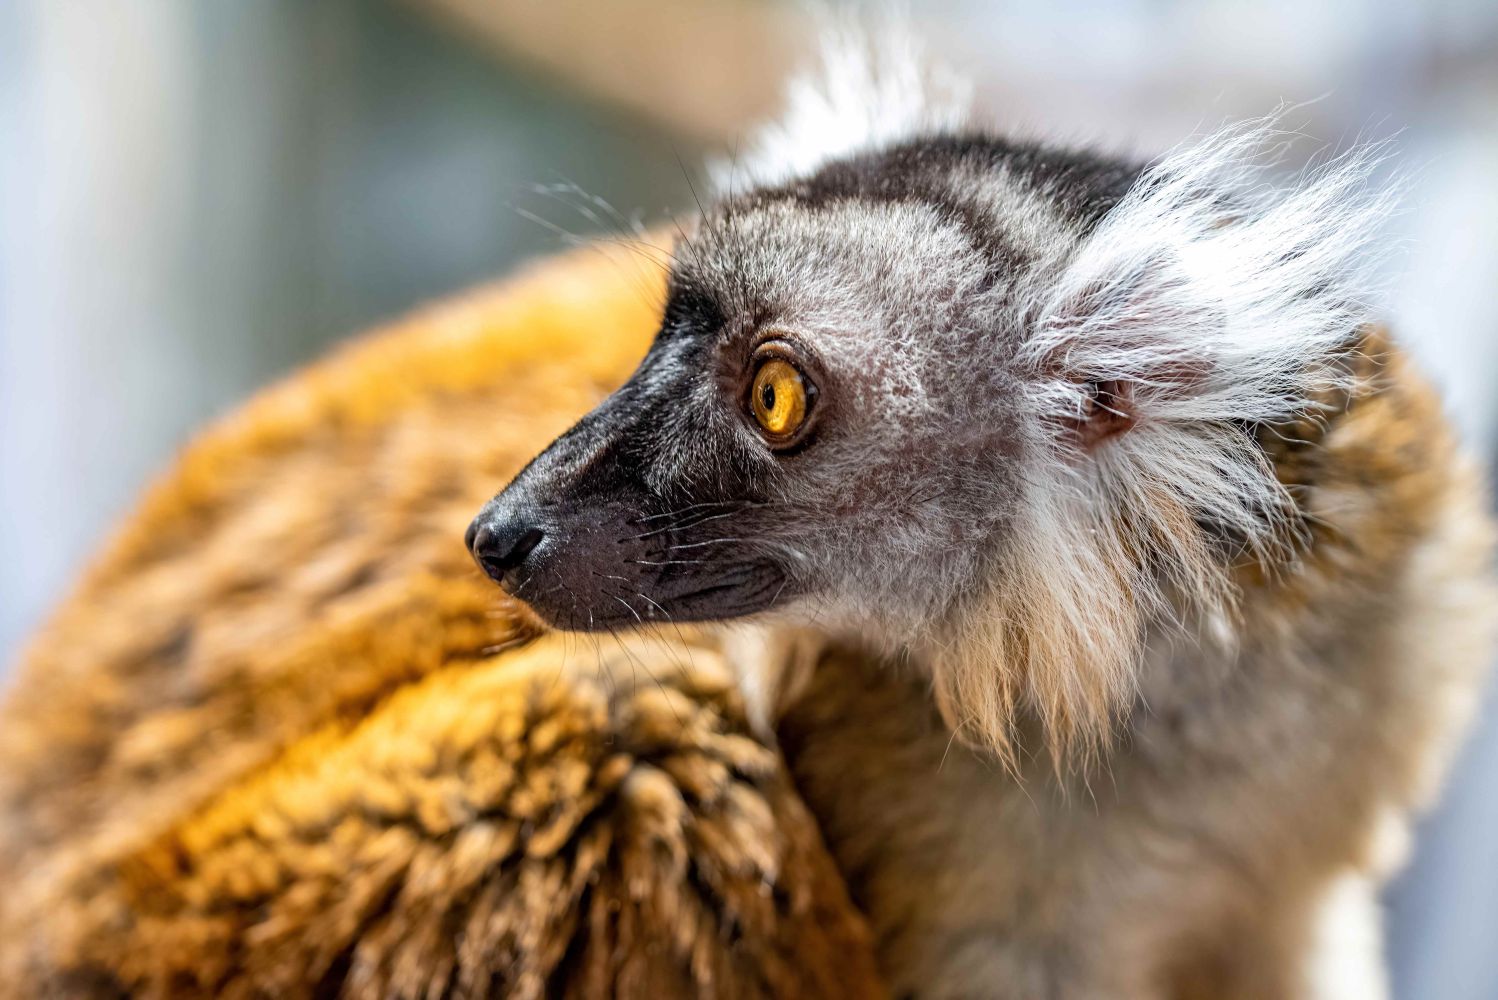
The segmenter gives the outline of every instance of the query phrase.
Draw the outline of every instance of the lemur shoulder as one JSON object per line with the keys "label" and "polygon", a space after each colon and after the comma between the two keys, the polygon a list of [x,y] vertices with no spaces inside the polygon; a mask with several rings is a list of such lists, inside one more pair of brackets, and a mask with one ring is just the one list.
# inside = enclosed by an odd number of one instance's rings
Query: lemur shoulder
{"label": "lemur shoulder", "polygon": [[[632,299],[638,275],[578,261],[356,348],[264,398],[191,449],[32,648],[0,729],[0,879],[0,991],[378,995],[880,995],[1038,997],[1377,996],[1383,987],[1375,891],[1397,862],[1410,816],[1433,795],[1494,646],[1493,530],[1481,486],[1426,384],[1368,306],[1366,270],[1387,201],[1370,186],[1371,157],[1357,152],[1273,190],[1252,163],[1264,132],[1233,128],[1148,164],[1002,139],[973,126],[955,90],[928,91],[904,51],[830,50],[828,86],[798,85],[789,119],[723,175],[719,196],[673,250],[662,310]],[[453,540],[482,496],[514,477],[470,525],[466,543],[502,598]],[[566,431],[642,354],[633,376]]]}

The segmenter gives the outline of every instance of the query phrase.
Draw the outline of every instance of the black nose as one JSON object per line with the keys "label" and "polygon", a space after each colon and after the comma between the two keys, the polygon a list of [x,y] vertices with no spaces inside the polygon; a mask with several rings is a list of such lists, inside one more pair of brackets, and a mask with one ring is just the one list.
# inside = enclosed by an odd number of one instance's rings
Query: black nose
{"label": "black nose", "polygon": [[504,585],[509,574],[522,565],[544,537],[543,530],[519,520],[496,519],[481,515],[470,524],[464,539],[479,566],[496,582]]}

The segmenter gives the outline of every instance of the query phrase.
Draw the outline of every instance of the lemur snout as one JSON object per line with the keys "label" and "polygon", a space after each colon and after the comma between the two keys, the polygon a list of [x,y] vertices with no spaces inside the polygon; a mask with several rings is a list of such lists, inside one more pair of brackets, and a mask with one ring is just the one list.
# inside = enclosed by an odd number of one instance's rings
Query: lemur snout
{"label": "lemur snout", "polygon": [[467,545],[481,569],[497,583],[506,587],[506,578],[515,570],[522,566],[544,537],[544,531],[522,519],[490,515],[487,511],[478,516],[470,525],[465,536]]}

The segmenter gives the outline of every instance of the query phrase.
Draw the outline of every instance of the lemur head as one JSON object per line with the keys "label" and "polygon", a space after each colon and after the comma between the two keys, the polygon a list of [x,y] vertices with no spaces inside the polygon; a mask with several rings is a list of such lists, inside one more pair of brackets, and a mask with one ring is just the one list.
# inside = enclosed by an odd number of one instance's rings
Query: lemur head
{"label": "lemur head", "polygon": [[[675,248],[661,329],[628,383],[539,455],[474,521],[467,540],[483,569],[555,627],[592,630],[648,622],[795,616],[925,651],[948,720],[1002,751],[1017,710],[1035,711],[1058,746],[1097,737],[1127,698],[1144,635],[1164,619],[1230,620],[1233,560],[1282,543],[1294,507],[1254,442],[1252,427],[1293,417],[1343,371],[1336,361],[1363,318],[1352,281],[1378,213],[1360,199],[1367,157],[1345,159],[1286,192],[1269,194],[1244,160],[1265,137],[1254,129],[1235,129],[1148,166],[953,130],[949,108],[911,110],[904,139],[887,116],[852,108],[885,129],[786,177],[801,151],[746,170],[754,184],[719,198]],[[881,80],[868,62],[854,71]]]}

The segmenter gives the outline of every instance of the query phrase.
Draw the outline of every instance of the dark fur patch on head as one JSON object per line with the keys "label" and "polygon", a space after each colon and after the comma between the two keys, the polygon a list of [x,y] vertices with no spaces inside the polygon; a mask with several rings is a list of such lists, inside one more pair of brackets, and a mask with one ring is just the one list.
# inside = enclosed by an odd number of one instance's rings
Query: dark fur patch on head
{"label": "dark fur patch on head", "polygon": [[1091,153],[1018,142],[980,132],[915,138],[891,147],[834,160],[807,177],[753,192],[724,206],[724,213],[750,209],[777,201],[788,201],[814,210],[852,201],[867,203],[918,202],[931,206],[947,221],[961,229],[988,260],[991,274],[1028,265],[1031,249],[1006,235],[1000,219],[976,197],[980,193],[961,180],[968,172],[991,180],[1002,177],[1043,198],[1084,233],[1094,227],[1131,187],[1142,168],[1138,165]]}

